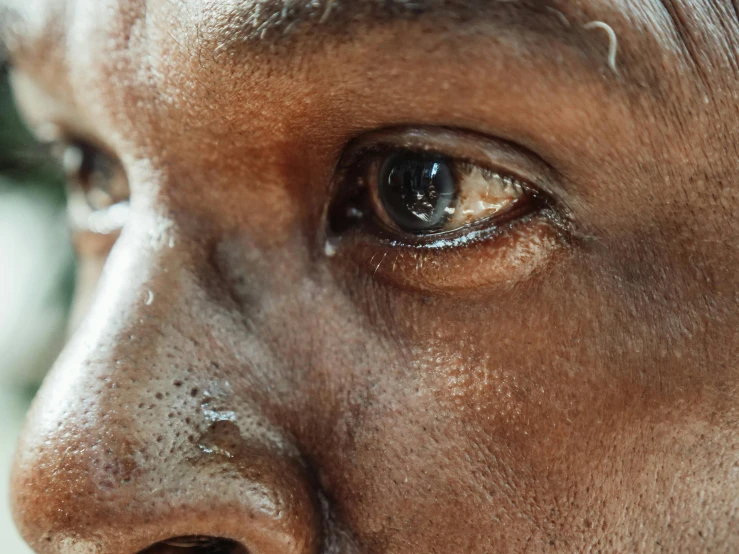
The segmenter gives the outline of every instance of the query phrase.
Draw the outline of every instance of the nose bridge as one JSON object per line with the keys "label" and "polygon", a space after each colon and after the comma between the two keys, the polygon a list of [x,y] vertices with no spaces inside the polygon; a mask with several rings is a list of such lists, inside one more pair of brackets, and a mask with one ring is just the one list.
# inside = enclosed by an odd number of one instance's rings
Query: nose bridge
{"label": "nose bridge", "polygon": [[122,236],[111,257],[91,311],[46,381],[35,402],[19,447],[13,479],[15,517],[26,539],[38,552],[135,554],[160,541],[183,536],[216,536],[241,542],[251,554],[273,552],[302,553],[316,550],[318,519],[311,478],[298,453],[282,431],[264,417],[254,403],[233,396],[230,371],[249,372],[249,367],[232,368],[209,342],[208,300],[187,268],[192,266],[191,253],[181,237],[156,246],[136,235]]}

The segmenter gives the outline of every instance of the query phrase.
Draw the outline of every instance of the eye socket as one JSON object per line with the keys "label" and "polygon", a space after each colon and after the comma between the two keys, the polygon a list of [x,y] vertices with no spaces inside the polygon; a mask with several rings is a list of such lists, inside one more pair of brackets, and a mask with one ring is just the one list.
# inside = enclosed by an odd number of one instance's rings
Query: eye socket
{"label": "eye socket", "polygon": [[101,149],[81,140],[55,141],[51,148],[52,152],[60,162],[65,176],[68,190],[68,201],[70,216],[73,227],[77,230],[100,234],[112,234],[122,227],[128,217],[130,193],[126,175],[119,162]]}
{"label": "eye socket", "polygon": [[528,160],[514,152],[511,146],[477,140],[468,134],[449,131],[412,130],[395,132],[387,131],[365,138],[350,153],[339,172],[338,194],[329,214],[332,231],[338,235],[359,222],[375,223],[375,230],[384,236],[418,244],[443,238],[452,238],[474,233],[479,236],[486,228],[495,228],[528,215],[547,204],[546,195],[532,184],[533,180],[516,176],[527,173]]}
{"label": "eye socket", "polygon": [[326,213],[327,226],[323,250],[326,256],[335,260],[330,265],[347,278],[355,276],[358,268],[373,281],[402,289],[435,294],[465,294],[520,282],[554,259],[554,254],[566,251],[571,239],[571,223],[562,176],[542,159],[522,146],[471,132],[440,127],[395,127],[369,133],[354,140],[344,152],[334,175],[332,192]]}

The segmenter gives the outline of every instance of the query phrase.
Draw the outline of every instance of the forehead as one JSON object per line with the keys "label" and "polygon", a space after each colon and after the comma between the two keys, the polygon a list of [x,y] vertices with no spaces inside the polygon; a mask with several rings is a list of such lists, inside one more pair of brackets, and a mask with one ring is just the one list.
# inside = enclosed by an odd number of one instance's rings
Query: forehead
{"label": "forehead", "polygon": [[[149,17],[156,24],[176,30],[195,30],[200,37],[212,37],[216,43],[237,41],[274,44],[299,31],[312,32],[313,38],[345,31],[358,26],[403,20],[418,21],[435,17],[440,33],[460,25],[474,25],[476,19],[503,19],[520,14],[548,13],[558,18],[564,26],[596,20],[621,19],[627,14],[636,21],[653,19],[652,25],[660,26],[649,5],[656,4],[656,11],[664,11],[660,0],[647,0],[635,10],[627,0],[317,0],[29,0],[0,0],[3,17],[0,21],[0,30],[4,26],[7,34],[29,35],[42,28],[46,31],[57,29],[56,35],[79,30],[81,20],[100,22],[113,19],[118,20],[120,32],[131,32],[126,27]],[[619,30],[624,33],[630,32],[633,24]],[[691,2],[689,10],[701,10]]]}
{"label": "forehead", "polygon": [[[581,81],[585,65],[597,79],[608,75],[607,65],[613,53],[616,71],[604,83],[620,94],[624,91],[649,92],[663,104],[678,103],[686,88],[705,87],[707,95],[734,89],[739,18],[730,0],[442,0],[0,0],[0,32],[8,41],[16,65],[58,96],[75,87],[76,103],[87,107],[97,103],[100,82],[107,86],[113,104],[124,94],[131,105],[148,100],[137,96],[146,87],[151,95],[187,97],[189,88],[207,89],[213,83],[240,91],[231,101],[264,97],[281,88],[279,76],[292,75],[286,62],[310,58],[314,67],[328,66],[340,58],[345,67],[382,43],[376,40],[364,50],[357,46],[389,27],[394,49],[386,58],[444,56],[447,67],[464,61],[471,48],[481,47],[471,58],[480,62],[480,52],[497,48],[504,36],[514,46],[494,58],[515,56],[517,65],[525,66],[530,59],[547,60],[528,74],[550,82],[555,74]],[[205,104],[202,95],[191,101],[191,114]],[[562,44],[580,57],[562,58]],[[322,47],[338,37],[341,42],[327,49]],[[493,38],[480,43],[473,40],[481,35]],[[680,110],[690,110],[690,103],[682,102]],[[530,49],[531,37],[541,39]],[[554,71],[541,71],[549,65]]]}
{"label": "forehead", "polygon": [[64,49],[71,40],[102,41],[104,33],[127,40],[145,25],[146,32],[165,33],[174,39],[208,43],[209,48],[224,50],[245,45],[252,50],[273,49],[276,44],[285,43],[298,35],[309,38],[297,47],[282,52],[293,53],[312,48],[325,37],[340,34],[355,39],[359,28],[402,20],[413,22],[434,20],[436,33],[443,34],[460,27],[478,26],[489,21],[512,21],[524,27],[536,27],[535,14],[548,14],[574,35],[590,22],[591,37],[611,29],[613,33],[587,40],[616,47],[620,58],[626,58],[633,66],[655,55],[657,48],[681,55],[693,65],[723,63],[734,68],[739,19],[732,0],[645,0],[638,2],[626,0],[214,0],[0,0],[0,35],[13,51],[22,50],[22,57],[34,55],[49,58],[50,49]]}

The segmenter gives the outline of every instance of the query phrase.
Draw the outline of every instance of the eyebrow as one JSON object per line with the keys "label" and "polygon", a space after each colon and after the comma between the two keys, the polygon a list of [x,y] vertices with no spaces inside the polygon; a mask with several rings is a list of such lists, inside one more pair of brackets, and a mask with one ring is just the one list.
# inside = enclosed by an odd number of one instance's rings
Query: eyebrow
{"label": "eyebrow", "polygon": [[439,32],[472,24],[489,22],[506,23],[556,37],[561,41],[576,42],[590,52],[607,52],[607,43],[590,33],[573,33],[575,20],[552,6],[552,0],[245,0],[231,3],[219,16],[222,26],[218,35],[221,48],[230,44],[245,44],[257,48],[273,48],[289,41],[296,35],[311,34],[312,38],[342,35],[352,36],[357,29],[399,22],[432,21]]}
{"label": "eyebrow", "polygon": [[297,0],[246,0],[239,5],[241,13],[248,14],[246,23],[251,26],[255,37],[263,38],[265,34],[277,32],[284,34],[288,30],[301,23],[320,23],[330,29],[349,22],[348,20],[382,21],[426,14],[445,12],[459,16],[473,14],[481,15],[492,4],[508,4],[512,1],[484,0]]}

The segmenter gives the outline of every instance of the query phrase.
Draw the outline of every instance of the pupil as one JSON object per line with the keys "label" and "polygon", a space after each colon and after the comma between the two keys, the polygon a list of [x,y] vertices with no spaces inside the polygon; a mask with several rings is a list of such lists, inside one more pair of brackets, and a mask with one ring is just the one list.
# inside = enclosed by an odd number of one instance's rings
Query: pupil
{"label": "pupil", "polygon": [[453,211],[453,205],[456,199],[456,184],[450,163],[442,157],[408,153],[402,153],[389,157],[381,168],[378,186],[378,195],[387,214],[402,231],[419,232],[436,230],[442,227]]}

